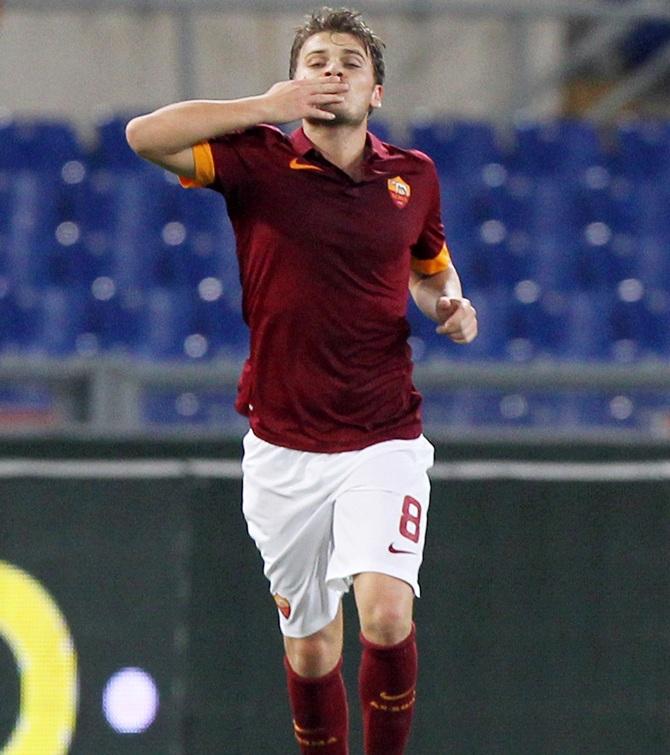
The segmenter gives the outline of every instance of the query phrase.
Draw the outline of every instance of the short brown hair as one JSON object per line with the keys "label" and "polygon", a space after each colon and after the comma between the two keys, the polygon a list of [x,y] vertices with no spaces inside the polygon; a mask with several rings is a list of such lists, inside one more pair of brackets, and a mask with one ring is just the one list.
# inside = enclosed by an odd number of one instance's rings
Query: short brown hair
{"label": "short brown hair", "polygon": [[294,76],[300,51],[308,38],[322,32],[347,33],[357,38],[362,44],[371,57],[376,84],[383,84],[385,76],[385,66],[383,57],[384,43],[362,19],[360,13],[346,8],[334,9],[327,7],[323,7],[319,10],[313,11],[306,19],[303,25],[297,28],[290,55],[289,76],[292,80]]}

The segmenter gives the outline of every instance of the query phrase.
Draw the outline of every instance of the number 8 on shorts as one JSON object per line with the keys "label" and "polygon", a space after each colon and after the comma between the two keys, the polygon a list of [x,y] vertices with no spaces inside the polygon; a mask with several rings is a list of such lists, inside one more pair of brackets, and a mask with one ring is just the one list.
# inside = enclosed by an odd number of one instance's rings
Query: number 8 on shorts
{"label": "number 8 on shorts", "polygon": [[405,496],[402,509],[402,515],[400,520],[399,531],[402,536],[417,544],[420,538],[420,528],[421,506],[418,500],[410,496]]}

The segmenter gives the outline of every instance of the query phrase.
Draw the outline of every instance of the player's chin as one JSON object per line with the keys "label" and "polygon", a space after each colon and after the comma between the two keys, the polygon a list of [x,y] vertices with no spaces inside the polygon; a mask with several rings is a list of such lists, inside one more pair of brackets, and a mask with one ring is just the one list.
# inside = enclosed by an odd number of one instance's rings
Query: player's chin
{"label": "player's chin", "polygon": [[351,112],[343,108],[341,104],[323,105],[322,109],[333,114],[335,117],[331,119],[319,118],[308,118],[307,122],[313,125],[338,126],[358,126],[365,120],[367,113],[362,115]]}

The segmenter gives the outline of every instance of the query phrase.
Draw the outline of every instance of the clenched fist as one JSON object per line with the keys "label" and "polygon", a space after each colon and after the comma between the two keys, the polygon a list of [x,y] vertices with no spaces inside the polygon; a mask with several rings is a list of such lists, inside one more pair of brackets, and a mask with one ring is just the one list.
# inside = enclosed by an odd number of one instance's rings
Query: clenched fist
{"label": "clenched fist", "polygon": [[469,300],[465,298],[451,298],[443,296],[436,301],[436,312],[439,324],[436,329],[436,333],[448,335],[456,343],[463,344],[470,343],[476,337],[478,329],[476,311]]}

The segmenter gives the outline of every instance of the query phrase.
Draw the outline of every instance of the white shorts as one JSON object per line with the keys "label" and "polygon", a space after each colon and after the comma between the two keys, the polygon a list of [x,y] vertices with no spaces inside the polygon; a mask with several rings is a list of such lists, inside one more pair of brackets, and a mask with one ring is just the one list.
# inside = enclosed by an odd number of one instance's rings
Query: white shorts
{"label": "white shorts", "polygon": [[425,438],[386,441],[355,451],[332,453],[305,452],[279,447],[261,440],[250,431],[244,438],[243,478],[243,510],[250,534],[259,549],[265,565],[264,571],[277,604],[281,631],[286,636],[299,638],[313,634],[335,618],[342,594],[347,592],[355,575],[364,572],[384,573],[407,582],[419,597],[418,573],[422,560],[426,530],[430,488],[427,470],[432,466],[434,449]]}

